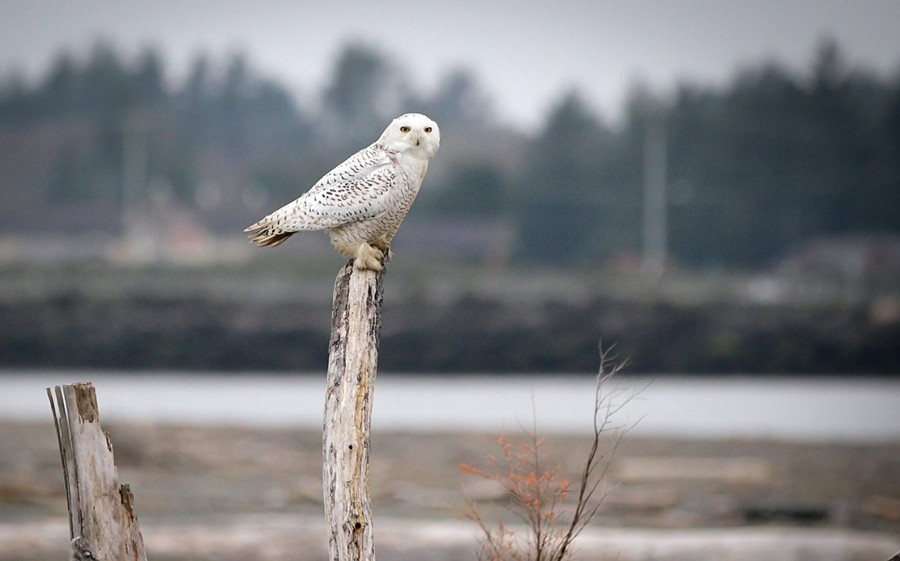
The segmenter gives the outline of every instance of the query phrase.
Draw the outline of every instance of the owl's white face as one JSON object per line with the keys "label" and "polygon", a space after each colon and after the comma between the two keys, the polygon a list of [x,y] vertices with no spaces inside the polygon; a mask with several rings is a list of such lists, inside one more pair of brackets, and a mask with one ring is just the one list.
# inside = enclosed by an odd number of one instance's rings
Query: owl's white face
{"label": "owl's white face", "polygon": [[379,139],[379,143],[387,149],[407,154],[420,159],[430,160],[438,151],[440,144],[440,132],[437,124],[425,115],[414,113],[409,113],[396,118],[384,131]]}

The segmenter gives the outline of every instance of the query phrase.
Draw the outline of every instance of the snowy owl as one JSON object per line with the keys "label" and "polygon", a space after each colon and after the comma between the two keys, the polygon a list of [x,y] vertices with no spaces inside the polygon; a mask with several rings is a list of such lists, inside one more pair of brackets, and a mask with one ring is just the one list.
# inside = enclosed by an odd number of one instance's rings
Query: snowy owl
{"label": "snowy owl", "polygon": [[438,125],[425,115],[410,112],[394,119],[376,142],[353,155],[324,176],[305,194],[245,229],[250,235],[250,240],[261,246],[277,246],[295,232],[328,230],[332,245],[344,256],[353,258],[356,269],[381,270],[381,261],[401,223],[411,206],[425,177],[429,163],[440,147],[440,134]]}

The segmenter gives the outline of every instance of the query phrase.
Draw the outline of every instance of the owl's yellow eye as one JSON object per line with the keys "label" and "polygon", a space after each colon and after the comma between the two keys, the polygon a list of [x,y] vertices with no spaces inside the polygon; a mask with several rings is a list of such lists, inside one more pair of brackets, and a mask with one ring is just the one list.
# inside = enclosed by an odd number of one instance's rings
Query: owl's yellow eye
{"label": "owl's yellow eye", "polygon": [[400,129],[401,132],[406,133],[410,132],[410,130],[411,130],[409,126],[401,126]]}
{"label": "owl's yellow eye", "polygon": [[431,133],[433,129],[429,126],[430,127],[425,127],[424,131],[427,133]]}

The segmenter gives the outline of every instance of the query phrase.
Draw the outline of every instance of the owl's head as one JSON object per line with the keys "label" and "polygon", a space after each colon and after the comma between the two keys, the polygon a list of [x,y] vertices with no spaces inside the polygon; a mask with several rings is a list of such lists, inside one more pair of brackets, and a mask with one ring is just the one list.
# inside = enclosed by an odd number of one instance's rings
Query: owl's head
{"label": "owl's head", "polygon": [[421,159],[430,160],[438,151],[440,144],[440,133],[438,125],[432,120],[424,115],[416,113],[408,113],[394,119],[382,134],[378,141],[384,148],[406,154]]}

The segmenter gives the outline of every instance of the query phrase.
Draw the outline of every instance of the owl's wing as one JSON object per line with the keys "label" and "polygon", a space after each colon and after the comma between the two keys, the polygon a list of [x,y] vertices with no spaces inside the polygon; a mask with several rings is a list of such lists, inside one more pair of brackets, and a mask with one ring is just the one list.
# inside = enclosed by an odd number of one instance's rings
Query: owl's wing
{"label": "owl's wing", "polygon": [[397,177],[397,166],[388,153],[376,145],[372,145],[351,157],[323,177],[306,193],[289,206],[296,205],[292,217],[286,217],[284,227],[285,231],[296,231],[330,229],[349,223],[374,218],[386,212],[390,191]]}
{"label": "owl's wing", "polygon": [[250,235],[250,240],[262,246],[277,246],[295,232],[331,229],[350,223],[378,217],[389,210],[391,200],[390,193],[398,174],[397,165],[389,153],[376,143],[356,153],[324,176],[307,192],[299,198],[277,210],[245,229]]}

